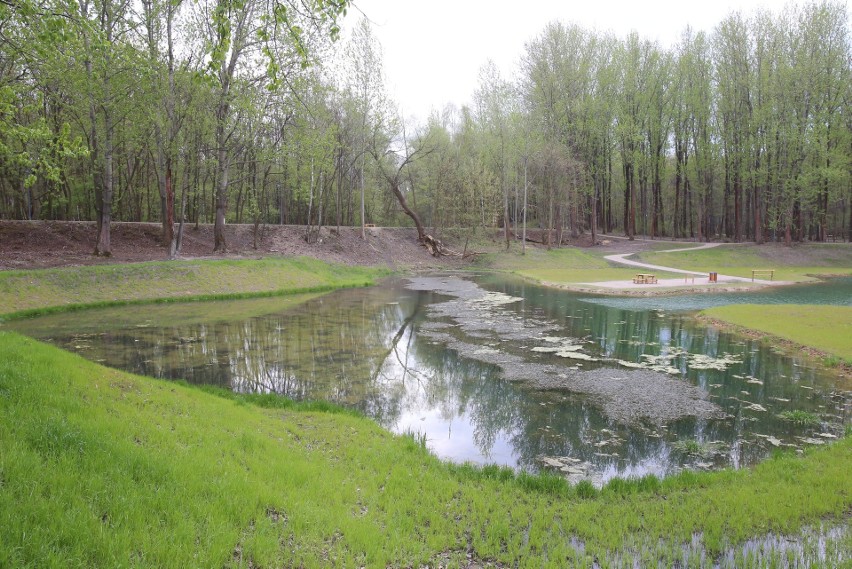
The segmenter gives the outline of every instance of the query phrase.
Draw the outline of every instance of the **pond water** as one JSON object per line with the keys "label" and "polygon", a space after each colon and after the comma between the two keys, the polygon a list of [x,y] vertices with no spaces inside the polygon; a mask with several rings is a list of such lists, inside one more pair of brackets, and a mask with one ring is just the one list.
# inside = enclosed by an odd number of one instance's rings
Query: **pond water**
{"label": "pond water", "polygon": [[[625,304],[548,289],[501,277],[468,275],[392,279],[376,287],[338,291],[329,295],[92,310],[7,323],[3,326],[50,342],[107,365],[148,376],[217,385],[240,391],[274,392],[297,399],[323,399],[360,410],[391,430],[424,435],[435,455],[448,460],[500,464],[531,471],[554,469],[573,479],[588,478],[599,484],[614,476],[663,475],[685,468],[739,467],[757,462],[775,449],[823,443],[841,435],[852,418],[852,397],[834,376],[803,358],[780,355],[772,346],[705,328],[677,307],[684,301],[670,297],[648,309],[641,299],[627,299]],[[850,299],[851,278],[797,289],[805,297]],[[827,295],[825,288],[840,288]]]}
{"label": "pond water", "polygon": [[809,284],[801,284],[757,289],[753,291],[746,290],[721,294],[691,294],[650,297],[619,297],[613,296],[587,297],[582,300],[630,310],[701,310],[712,307],[733,304],[822,304],[852,306],[852,277],[839,277],[824,282]]}

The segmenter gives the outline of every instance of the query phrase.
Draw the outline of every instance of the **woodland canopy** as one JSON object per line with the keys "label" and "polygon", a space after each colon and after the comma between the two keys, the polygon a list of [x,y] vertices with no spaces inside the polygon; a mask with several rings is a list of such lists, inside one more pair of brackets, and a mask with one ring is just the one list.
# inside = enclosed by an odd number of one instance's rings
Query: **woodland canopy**
{"label": "woodland canopy", "polygon": [[542,229],[548,244],[559,244],[567,236],[601,232],[708,240],[797,241],[849,238],[852,225],[852,48],[847,6],[831,1],[788,6],[782,13],[731,14],[709,33],[684,30],[678,44],[668,48],[634,34],[621,38],[555,21],[526,43],[517,77],[503,77],[492,62],[483,62],[479,86],[471,105],[433,113],[423,125],[405,125],[384,87],[381,48],[364,18],[346,40],[337,37],[349,3],[345,0],[73,0],[0,0],[0,219],[98,220],[100,229],[95,254],[110,255],[109,225],[112,220],[162,222],[164,244],[175,255],[183,223],[215,223],[215,250],[225,250],[224,223],[304,224],[308,239],[322,226],[402,225],[413,219],[434,236],[449,228],[505,227],[507,242],[527,225]]}

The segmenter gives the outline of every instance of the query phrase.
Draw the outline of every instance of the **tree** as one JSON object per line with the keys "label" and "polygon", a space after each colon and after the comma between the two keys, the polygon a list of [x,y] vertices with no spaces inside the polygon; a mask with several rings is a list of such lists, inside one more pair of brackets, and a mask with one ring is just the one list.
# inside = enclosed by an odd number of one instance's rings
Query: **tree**
{"label": "tree", "polygon": [[366,161],[370,151],[370,145],[377,137],[381,138],[384,133],[376,133],[375,130],[387,124],[387,116],[391,114],[390,103],[385,91],[382,64],[383,59],[380,45],[374,36],[368,18],[362,18],[356,27],[345,53],[347,71],[345,87],[348,103],[348,109],[352,117],[351,124],[355,130],[352,139],[353,144],[350,160],[353,166],[357,165],[360,194],[360,218],[362,239],[366,238],[365,230],[366,216],[365,179]]}
{"label": "tree", "polygon": [[[147,35],[148,51],[156,100],[160,101],[165,113],[157,112],[152,118],[155,138],[157,181],[161,204],[162,238],[163,245],[169,248],[169,257],[173,258],[177,253],[177,240],[174,230],[174,201],[173,166],[176,148],[181,122],[177,114],[176,60],[174,46],[174,22],[183,0],[143,0],[143,17]],[[161,65],[160,56],[162,42],[165,42],[165,66]]]}
{"label": "tree", "polygon": [[[209,69],[217,89],[216,118],[216,136],[217,168],[215,202],[214,251],[226,251],[227,245],[224,231],[228,198],[228,189],[232,152],[230,145],[235,124],[232,115],[234,94],[231,89],[238,80],[264,84],[273,91],[286,83],[288,70],[295,61],[305,67],[310,63],[309,42],[317,37],[306,32],[326,32],[335,39],[339,32],[337,18],[345,13],[349,0],[319,0],[306,6],[296,3],[275,1],[271,9],[257,0],[216,0],[206,4],[202,12],[208,25],[204,26],[209,47]],[[252,65],[251,56],[266,58],[267,66],[263,72]]]}
{"label": "tree", "polygon": [[514,101],[514,93],[511,85],[502,79],[494,62],[489,60],[480,72],[480,85],[474,95],[476,103],[476,118],[485,131],[485,153],[498,182],[503,200],[502,216],[506,250],[510,247],[511,221],[509,207],[509,188],[508,181],[509,157],[511,142],[509,138],[508,120]]}

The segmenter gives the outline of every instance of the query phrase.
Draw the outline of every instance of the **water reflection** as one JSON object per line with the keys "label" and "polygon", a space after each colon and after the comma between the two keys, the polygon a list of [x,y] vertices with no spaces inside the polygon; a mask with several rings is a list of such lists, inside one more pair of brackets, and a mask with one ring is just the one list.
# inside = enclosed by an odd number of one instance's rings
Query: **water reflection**
{"label": "water reflection", "polygon": [[[665,474],[684,467],[703,468],[747,465],[763,458],[777,445],[793,447],[839,434],[850,419],[850,394],[838,390],[834,378],[818,371],[807,360],[780,356],[769,346],[698,326],[686,315],[658,310],[629,310],[585,301],[577,296],[494,277],[481,277],[480,285],[524,300],[494,308],[521,320],[532,319],[553,325],[558,336],[583,340],[583,350],[603,362],[567,361],[554,354],[529,352],[542,341],[531,338],[500,342],[492,333],[466,334],[456,326],[447,330],[455,337],[554,367],[610,370],[615,375],[660,355],[670,355],[667,365],[679,380],[702,388],[727,416],[723,419],[683,418],[663,425],[650,419],[627,425],[607,416],[594,396],[562,390],[542,390],[506,380],[499,366],[461,355],[425,329],[436,320],[428,308],[449,299],[434,293],[407,290],[399,280],[368,289],[341,291],[302,303],[281,299],[103,310],[54,316],[13,323],[8,326],[118,368],[154,377],[217,385],[245,392],[272,392],[298,399],[322,399],[359,409],[391,430],[423,433],[436,455],[453,460],[503,464],[532,471],[548,467],[541,457],[562,457],[567,474],[604,480],[616,475]],[[804,410],[820,416],[818,427],[797,427],[777,415],[783,410]],[[693,355],[737,360],[719,369],[699,369]]]}

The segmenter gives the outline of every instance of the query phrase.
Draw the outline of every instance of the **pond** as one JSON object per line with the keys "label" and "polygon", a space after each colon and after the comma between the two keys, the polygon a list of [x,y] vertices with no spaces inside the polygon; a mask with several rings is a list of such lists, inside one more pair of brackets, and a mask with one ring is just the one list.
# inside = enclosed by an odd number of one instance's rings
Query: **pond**
{"label": "pond", "polygon": [[[394,432],[411,432],[426,438],[429,448],[442,459],[499,464],[530,471],[556,470],[573,480],[590,479],[599,485],[614,476],[665,475],[685,468],[706,469],[754,464],[777,448],[800,448],[838,438],[852,418],[852,397],[831,374],[805,358],[784,356],[771,346],[704,327],[679,308],[685,302],[675,297],[656,299],[652,309],[643,304],[649,299],[617,299],[582,296],[492,275],[447,275],[392,279],[372,288],[343,290],[328,295],[100,309],[13,322],[3,325],[116,368],[155,377],[218,385],[243,392],[272,392],[298,399],[322,399],[360,410]],[[852,299],[852,278],[797,289],[801,298]],[[750,302],[765,301],[777,292],[752,295]]]}

